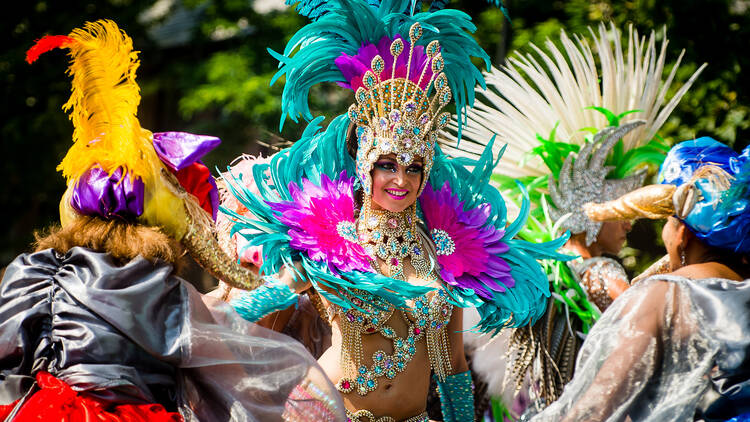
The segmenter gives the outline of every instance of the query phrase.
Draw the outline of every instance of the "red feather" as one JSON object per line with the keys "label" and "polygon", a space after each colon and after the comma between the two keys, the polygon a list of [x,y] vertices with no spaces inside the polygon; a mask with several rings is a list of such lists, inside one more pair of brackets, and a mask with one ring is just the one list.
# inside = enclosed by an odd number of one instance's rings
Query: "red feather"
{"label": "red feather", "polygon": [[74,39],[70,37],[62,35],[58,35],[54,36],[45,36],[36,41],[35,45],[28,50],[26,54],[26,61],[30,64],[37,60],[40,55],[55,48],[60,48],[64,47],[68,44],[74,42]]}

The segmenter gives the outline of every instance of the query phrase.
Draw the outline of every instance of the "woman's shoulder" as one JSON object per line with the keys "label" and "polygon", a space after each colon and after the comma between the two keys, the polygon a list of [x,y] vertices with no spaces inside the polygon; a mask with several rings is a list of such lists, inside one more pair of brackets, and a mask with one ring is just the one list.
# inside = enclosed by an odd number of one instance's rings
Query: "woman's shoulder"
{"label": "woman's shoulder", "polygon": [[725,265],[717,262],[709,262],[705,263],[693,264],[684,266],[668,274],[678,277],[682,277],[693,280],[700,279],[724,279],[738,281],[742,281],[742,277]]}

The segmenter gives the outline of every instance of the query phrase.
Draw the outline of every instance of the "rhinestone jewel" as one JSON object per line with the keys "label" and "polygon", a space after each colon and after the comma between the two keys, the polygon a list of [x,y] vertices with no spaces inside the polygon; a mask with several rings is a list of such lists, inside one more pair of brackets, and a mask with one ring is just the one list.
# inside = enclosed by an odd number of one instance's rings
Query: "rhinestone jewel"
{"label": "rhinestone jewel", "polygon": [[430,232],[436,247],[436,253],[438,256],[443,255],[450,255],[455,252],[455,244],[453,240],[449,234],[445,231],[441,229],[434,229],[430,231]]}
{"label": "rhinestone jewel", "polygon": [[392,229],[396,229],[399,225],[399,223],[397,219],[392,217],[387,220],[388,227],[389,227]]}
{"label": "rhinestone jewel", "polygon": [[410,113],[416,111],[416,104],[413,102],[407,102],[405,106],[405,110]]}
{"label": "rhinestone jewel", "polygon": [[349,221],[342,221],[337,224],[336,229],[339,236],[346,240],[353,242],[356,242],[358,238],[356,226],[353,222]]}
{"label": "rhinestone jewel", "polygon": [[393,123],[396,123],[400,121],[401,115],[399,111],[397,110],[393,110],[390,114],[390,118]]}

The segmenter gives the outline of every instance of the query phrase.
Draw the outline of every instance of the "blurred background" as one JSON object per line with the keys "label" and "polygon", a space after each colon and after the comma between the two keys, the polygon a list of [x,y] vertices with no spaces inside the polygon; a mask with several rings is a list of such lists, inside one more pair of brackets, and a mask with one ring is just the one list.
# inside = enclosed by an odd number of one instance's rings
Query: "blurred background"
{"label": "blurred background", "polygon": [[[25,51],[43,35],[64,35],[89,20],[111,18],[132,37],[142,63],[137,73],[142,95],[138,116],[143,127],[155,132],[174,130],[216,135],[224,142],[204,159],[209,168],[224,170],[232,159],[242,153],[266,155],[298,138],[306,124],[286,120],[283,131],[279,131],[281,81],[268,86],[277,65],[266,49],[281,51],[289,37],[307,21],[278,0],[148,0],[52,1],[27,0],[5,9],[0,17],[3,47],[0,51],[0,79],[4,95],[0,105],[2,232],[0,267],[7,265],[16,255],[29,249],[34,232],[58,221],[58,202],[65,188],[62,176],[54,170],[71,144],[73,127],[61,109],[71,91],[65,50],[48,52],[31,66],[24,61]],[[627,35],[627,26],[632,23],[641,35],[667,27],[669,64],[674,63],[683,49],[684,55],[677,80],[684,81],[705,61],[709,64],[660,133],[670,143],[701,136],[711,136],[741,150],[750,140],[750,0],[558,0],[505,0],[512,22],[507,22],[500,11],[479,0],[454,0],[450,6],[470,13],[477,25],[476,37],[498,67],[518,49],[527,53],[529,41],[541,46],[548,37],[557,38],[561,29],[588,36],[588,26],[611,21]],[[620,257],[630,274],[639,272],[662,254],[659,222],[637,222]],[[352,99],[348,93],[332,86],[316,87],[311,94],[313,115],[331,118],[345,111]]]}

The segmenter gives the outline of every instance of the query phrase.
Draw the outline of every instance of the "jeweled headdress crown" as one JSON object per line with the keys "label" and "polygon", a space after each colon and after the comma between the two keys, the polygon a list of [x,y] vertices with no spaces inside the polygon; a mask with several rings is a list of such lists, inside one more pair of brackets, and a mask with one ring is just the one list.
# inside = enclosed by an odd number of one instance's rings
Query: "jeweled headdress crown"
{"label": "jeweled headdress crown", "polygon": [[[356,103],[349,107],[349,117],[359,128],[359,145],[357,159],[357,173],[367,194],[371,188],[370,172],[374,163],[381,155],[395,154],[400,165],[410,165],[416,156],[423,157],[425,174],[430,174],[438,132],[446,126],[450,119],[450,112],[440,113],[441,109],[451,101],[452,95],[446,76],[443,72],[444,62],[438,40],[433,40],[425,47],[415,45],[422,35],[422,26],[414,22],[409,31],[409,42],[398,35],[392,40],[385,36],[376,47],[373,43],[363,45],[356,56],[341,55],[335,62],[349,82],[347,86],[354,90]],[[428,179],[423,178],[420,193]]]}

